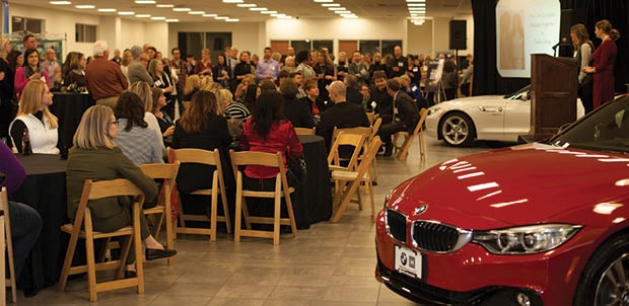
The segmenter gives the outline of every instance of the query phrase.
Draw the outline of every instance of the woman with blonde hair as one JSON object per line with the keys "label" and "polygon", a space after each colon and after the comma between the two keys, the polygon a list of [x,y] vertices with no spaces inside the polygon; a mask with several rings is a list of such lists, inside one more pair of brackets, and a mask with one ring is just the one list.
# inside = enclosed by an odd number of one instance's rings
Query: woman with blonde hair
{"label": "woman with blonde hair", "polygon": [[25,86],[20,99],[17,116],[10,125],[9,130],[13,143],[19,153],[26,154],[32,153],[47,154],[59,154],[58,143],[58,125],[57,118],[49,111],[48,106],[53,104],[53,96],[45,82],[38,80],[32,80]]}
{"label": "woman with blonde hair", "polygon": [[188,102],[191,101],[192,96],[201,88],[201,79],[198,75],[194,74],[187,77],[185,84],[184,89],[183,95],[184,93],[184,101]]}
{"label": "woman with blonde hair", "polygon": [[[85,180],[101,181],[122,178],[129,180],[144,192],[145,198],[145,203],[154,203],[158,194],[158,188],[152,179],[148,177],[112,142],[117,136],[119,123],[116,119],[111,108],[103,105],[97,105],[89,108],[83,115],[73,139],[74,147],[70,149],[68,159],[66,171],[67,189],[67,212],[70,220],[74,220],[82,192]],[[112,197],[89,201],[87,205],[91,210],[93,229],[100,232],[112,232],[131,225],[133,221],[131,217],[132,203],[128,197]],[[174,256],[177,251],[164,248],[150,233],[143,213],[140,212],[140,221],[141,237],[146,247],[145,256],[147,260],[151,260]],[[127,259],[125,278],[135,277],[135,255],[132,248]]]}
{"label": "woman with blonde hair", "polygon": [[[153,95],[151,91],[151,87],[145,82],[141,81],[137,81],[130,86],[129,91],[134,93],[138,95],[143,102],[144,112],[144,121],[148,124],[148,128],[154,131],[158,137],[158,139],[162,139],[162,134],[156,117],[153,113]],[[164,151],[165,149],[163,142],[161,142],[161,147]]]}

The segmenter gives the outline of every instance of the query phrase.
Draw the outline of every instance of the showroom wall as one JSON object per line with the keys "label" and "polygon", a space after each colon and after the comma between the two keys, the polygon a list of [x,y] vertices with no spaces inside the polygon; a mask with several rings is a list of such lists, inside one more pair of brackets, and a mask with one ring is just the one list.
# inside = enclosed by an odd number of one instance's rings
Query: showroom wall
{"label": "showroom wall", "polygon": [[[67,37],[64,46],[64,56],[70,49],[91,55],[92,43],[75,43],[75,23],[80,23],[98,26],[98,39],[107,40],[112,50],[116,48],[123,49],[135,44],[149,43],[166,54],[177,44],[177,32],[231,32],[233,44],[241,50],[248,50],[260,54],[264,47],[270,45],[270,40],[332,39],[337,51],[339,40],[359,40],[363,39],[382,40],[402,40],[404,44],[404,53],[432,53],[448,49],[449,20],[453,18],[440,17],[421,26],[410,25],[405,19],[344,19],[340,18],[330,19],[298,19],[287,20],[271,19],[264,22],[245,22],[233,23],[219,22],[197,23],[166,23],[162,21],[149,21],[124,19],[115,15],[107,16],[75,13],[16,4],[10,4],[10,16],[30,17],[45,20],[45,32],[59,38]],[[473,22],[471,16],[456,16],[455,19],[468,19],[468,50],[473,50]],[[462,50],[460,54],[468,54],[467,50]]]}

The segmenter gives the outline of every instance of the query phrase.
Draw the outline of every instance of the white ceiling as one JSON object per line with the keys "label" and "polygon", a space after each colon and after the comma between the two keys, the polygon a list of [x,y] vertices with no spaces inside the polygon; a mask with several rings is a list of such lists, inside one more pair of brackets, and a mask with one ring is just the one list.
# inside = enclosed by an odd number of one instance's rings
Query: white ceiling
{"label": "white ceiling", "polygon": [[[149,14],[153,16],[161,16],[170,19],[177,19],[181,22],[201,22],[214,21],[214,18],[200,15],[192,15],[187,12],[177,12],[170,8],[159,8],[154,4],[137,4],[132,0],[69,0],[72,5],[51,5],[49,0],[30,0],[26,3],[14,0],[8,2],[41,7],[84,13],[113,16],[120,12],[131,11],[137,14]],[[208,14],[214,14],[236,18],[243,22],[255,22],[267,20],[273,17],[243,8],[231,3],[224,3],[220,0],[156,0],[157,4],[171,4],[177,7],[184,7],[189,8],[193,11],[202,11]],[[405,0],[335,0],[334,2],[349,10],[360,18],[406,18],[410,17]],[[301,18],[339,18],[336,14],[312,0],[294,0],[290,1],[266,0],[244,0],[244,3],[257,5],[279,13]],[[431,17],[453,17],[460,14],[471,14],[471,0],[426,0],[426,16]],[[105,13],[97,12],[98,8],[115,8],[119,12]],[[94,5],[96,9],[77,9],[74,5]],[[148,20],[144,18],[140,18],[133,16],[121,16],[122,18],[140,20]]]}

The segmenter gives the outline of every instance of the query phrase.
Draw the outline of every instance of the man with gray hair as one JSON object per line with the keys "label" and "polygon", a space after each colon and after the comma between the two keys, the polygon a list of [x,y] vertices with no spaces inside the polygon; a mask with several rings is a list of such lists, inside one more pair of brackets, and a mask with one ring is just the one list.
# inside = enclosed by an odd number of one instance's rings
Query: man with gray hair
{"label": "man with gray hair", "polygon": [[138,81],[143,81],[149,84],[153,84],[153,79],[149,74],[147,69],[147,65],[148,58],[141,46],[135,45],[130,50],[132,54],[133,60],[128,67],[128,75],[129,83],[133,84]]}
{"label": "man with gray hair", "polygon": [[[365,127],[369,127],[370,123],[362,106],[346,102],[346,88],[343,82],[339,81],[333,81],[328,87],[329,99],[336,104],[335,105],[321,113],[321,120],[316,131],[318,135],[324,137],[328,150],[332,144],[332,135],[334,128],[349,128],[362,126]],[[346,156],[347,150],[341,150],[340,155],[342,156]],[[349,150],[349,155],[351,155],[352,149]]]}
{"label": "man with gray hair", "polygon": [[97,105],[106,105],[110,107],[115,108],[118,98],[129,86],[127,79],[124,75],[119,65],[112,61],[108,60],[109,54],[107,41],[95,41],[93,51],[94,60],[89,63],[86,68],[86,79],[87,87]]}

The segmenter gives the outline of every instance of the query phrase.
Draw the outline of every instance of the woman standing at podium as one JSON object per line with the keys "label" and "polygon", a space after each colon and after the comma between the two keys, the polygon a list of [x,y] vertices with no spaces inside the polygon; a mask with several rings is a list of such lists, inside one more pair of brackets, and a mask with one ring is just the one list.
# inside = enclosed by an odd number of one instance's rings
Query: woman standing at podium
{"label": "woman standing at podium", "polygon": [[609,21],[605,20],[601,20],[596,23],[595,28],[595,34],[602,42],[592,55],[592,66],[584,67],[583,72],[594,74],[593,99],[593,108],[595,109],[604,103],[614,99],[614,74],[613,72],[617,49],[615,42],[620,36],[618,31],[614,29]]}
{"label": "woman standing at podium", "polygon": [[582,24],[576,24],[571,27],[570,34],[572,42],[574,46],[574,57],[580,66],[578,77],[578,95],[582,102],[586,113],[592,112],[593,108],[592,96],[593,84],[593,80],[592,75],[583,71],[584,68],[588,66],[591,60],[593,45],[589,39],[589,35],[586,27]]}

